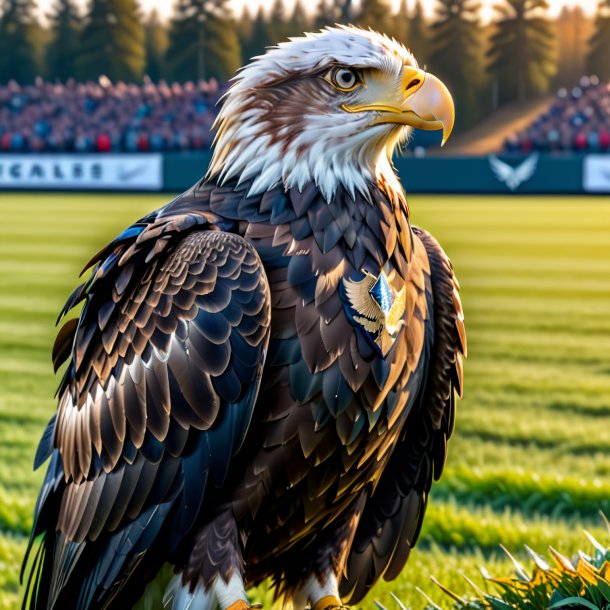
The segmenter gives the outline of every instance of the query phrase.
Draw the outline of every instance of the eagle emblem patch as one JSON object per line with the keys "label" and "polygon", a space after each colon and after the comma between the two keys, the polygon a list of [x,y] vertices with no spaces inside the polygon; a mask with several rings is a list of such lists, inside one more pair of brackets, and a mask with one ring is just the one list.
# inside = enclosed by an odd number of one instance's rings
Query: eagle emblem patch
{"label": "eagle emblem patch", "polygon": [[406,306],[406,285],[398,293],[392,289],[384,272],[377,277],[366,271],[363,279],[357,282],[343,277],[343,290],[348,312],[348,317],[359,327],[363,330],[365,335],[385,359],[405,323],[404,318]]}

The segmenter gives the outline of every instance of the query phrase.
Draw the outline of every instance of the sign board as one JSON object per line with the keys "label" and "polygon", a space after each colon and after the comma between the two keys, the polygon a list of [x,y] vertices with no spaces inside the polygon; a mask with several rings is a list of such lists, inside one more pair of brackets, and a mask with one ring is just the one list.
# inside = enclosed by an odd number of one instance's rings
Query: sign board
{"label": "sign board", "polygon": [[484,157],[472,157],[443,155],[424,157],[398,157],[393,161],[407,193],[456,193],[523,194],[583,193],[583,157],[574,155],[556,156],[539,153],[531,153],[527,155],[508,155]]}
{"label": "sign board", "polygon": [[610,154],[598,155],[587,155],[584,160],[583,177],[583,187],[586,192],[597,192],[599,193],[610,192]]}
{"label": "sign board", "polygon": [[163,188],[163,156],[159,154],[57,154],[24,154],[22,155],[0,155],[0,188],[15,189],[99,190],[135,190],[158,191]]}

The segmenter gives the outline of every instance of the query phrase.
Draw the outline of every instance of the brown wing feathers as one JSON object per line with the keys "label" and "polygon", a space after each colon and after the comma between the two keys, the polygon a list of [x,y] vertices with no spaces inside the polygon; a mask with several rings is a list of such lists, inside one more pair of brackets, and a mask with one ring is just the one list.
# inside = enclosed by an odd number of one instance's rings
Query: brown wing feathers
{"label": "brown wing feathers", "polygon": [[[62,454],[66,474],[78,482],[88,475],[92,462],[92,450],[96,451],[107,472],[115,468],[127,440],[140,449],[148,432],[158,441],[165,441],[171,425],[207,429],[216,419],[219,404],[215,390],[222,389],[223,396],[232,401],[238,399],[241,385],[229,365],[231,347],[228,341],[233,327],[239,327],[246,341],[260,342],[261,334],[256,317],[263,305],[261,297],[231,307],[226,316],[217,314],[228,308],[232,295],[231,282],[240,277],[242,294],[256,292],[258,258],[252,251],[245,248],[240,238],[222,233],[197,231],[189,234],[165,261],[153,259],[140,281],[113,285],[111,298],[98,307],[97,314],[81,318],[74,345],[72,377],[63,389],[55,435]],[[118,277],[133,276],[138,261],[131,261],[123,254],[123,265]],[[93,286],[90,309],[103,289]],[[171,453],[180,453],[181,447],[176,446]],[[233,358],[239,366],[239,355]],[[157,228],[150,231],[159,234]]]}
{"label": "brown wing feathers", "polygon": [[[220,485],[249,425],[264,361],[270,318],[269,287],[257,253],[241,237],[213,230],[206,216],[190,213],[160,218],[152,217],[128,230],[92,260],[97,264],[91,279],[71,295],[70,305],[86,300],[78,324],[71,320],[60,332],[53,356],[57,364],[72,356],[59,389],[59,408],[52,436],[64,469],[50,471],[39,502],[33,536],[44,533],[45,558],[30,575],[30,582],[46,583],[48,597],[65,607],[92,608],[108,596],[116,571],[126,563],[125,576],[136,550],[145,551],[154,541],[172,512],[174,547],[195,520],[202,502],[208,470],[215,485]],[[28,605],[33,609],[46,608],[43,589]],[[66,587],[72,571],[84,581]],[[54,448],[48,440],[38,462]],[[180,494],[179,510],[170,508]]]}

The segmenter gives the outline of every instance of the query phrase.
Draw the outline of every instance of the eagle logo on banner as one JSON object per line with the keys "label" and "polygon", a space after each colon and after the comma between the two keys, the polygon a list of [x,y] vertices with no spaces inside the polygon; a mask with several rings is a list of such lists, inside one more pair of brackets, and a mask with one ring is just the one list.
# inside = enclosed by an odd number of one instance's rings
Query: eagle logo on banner
{"label": "eagle logo on banner", "polygon": [[365,277],[359,281],[344,279],[343,282],[346,298],[352,310],[349,312],[353,321],[364,329],[367,337],[381,354],[385,358],[398,336],[400,330],[404,325],[404,317],[406,305],[406,285],[398,293],[392,289],[384,272],[377,277],[370,273],[365,271]]}
{"label": "eagle logo on banner", "polygon": [[489,160],[490,166],[494,174],[499,181],[503,183],[512,191],[516,191],[522,184],[530,179],[534,174],[537,168],[538,160],[538,153],[533,153],[518,165],[514,167],[503,161],[494,155],[490,155]]}

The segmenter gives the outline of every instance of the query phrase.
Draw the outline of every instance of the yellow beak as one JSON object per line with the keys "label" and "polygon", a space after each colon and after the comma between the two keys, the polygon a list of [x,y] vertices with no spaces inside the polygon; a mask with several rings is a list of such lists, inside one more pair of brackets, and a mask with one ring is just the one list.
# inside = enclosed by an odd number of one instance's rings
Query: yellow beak
{"label": "yellow beak", "polygon": [[443,130],[442,146],[447,140],[453,128],[455,116],[453,100],[446,86],[436,77],[419,69],[405,66],[402,77],[402,89],[404,98],[400,108],[389,108],[374,122],[377,124],[390,123],[396,123],[408,125],[424,130]]}
{"label": "yellow beak", "polygon": [[447,140],[453,130],[455,115],[453,100],[446,86],[435,76],[413,67],[405,67],[401,79],[402,99],[396,104],[381,103],[365,104],[352,106],[344,105],[344,109],[350,112],[376,111],[380,114],[372,121],[374,125],[385,124],[402,124],[425,130],[443,130],[442,146]]}

